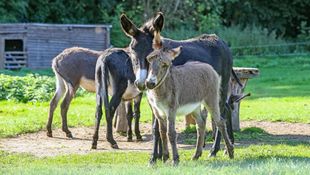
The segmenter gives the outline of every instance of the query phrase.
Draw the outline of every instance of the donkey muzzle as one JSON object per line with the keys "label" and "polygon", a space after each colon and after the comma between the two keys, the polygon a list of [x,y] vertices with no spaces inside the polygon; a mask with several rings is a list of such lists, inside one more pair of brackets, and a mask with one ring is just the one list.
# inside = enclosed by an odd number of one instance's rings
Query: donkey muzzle
{"label": "donkey muzzle", "polygon": [[145,69],[138,69],[137,73],[136,74],[136,79],[134,83],[137,88],[141,91],[145,90],[145,81],[147,77],[147,70]]}
{"label": "donkey muzzle", "polygon": [[145,84],[147,89],[151,89],[155,88],[156,84],[154,81],[149,81],[147,80]]}
{"label": "donkey muzzle", "polygon": [[135,83],[135,86],[140,90],[138,91],[142,91],[145,90],[145,86],[144,82],[140,82],[139,80],[135,80],[134,85]]}

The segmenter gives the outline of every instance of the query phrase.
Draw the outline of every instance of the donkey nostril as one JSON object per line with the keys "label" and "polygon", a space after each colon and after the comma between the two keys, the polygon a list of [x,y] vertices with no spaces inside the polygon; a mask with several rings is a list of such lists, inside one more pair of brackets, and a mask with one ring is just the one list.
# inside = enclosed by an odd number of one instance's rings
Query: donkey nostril
{"label": "donkey nostril", "polygon": [[134,83],[134,84],[137,88],[139,83],[138,81],[139,80],[135,80]]}
{"label": "donkey nostril", "polygon": [[152,82],[148,81],[147,83],[146,81],[146,86],[149,88],[154,88],[155,84],[156,83]]}

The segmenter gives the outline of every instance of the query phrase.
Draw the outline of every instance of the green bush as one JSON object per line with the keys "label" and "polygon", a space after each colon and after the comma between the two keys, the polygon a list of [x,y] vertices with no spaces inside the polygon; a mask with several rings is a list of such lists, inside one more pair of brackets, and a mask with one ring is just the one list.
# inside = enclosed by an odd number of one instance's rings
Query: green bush
{"label": "green bush", "polygon": [[218,36],[228,43],[232,50],[234,56],[255,55],[281,55],[291,53],[305,53],[307,48],[301,46],[297,47],[294,45],[287,45],[287,42],[283,39],[276,36],[275,32],[269,33],[267,29],[255,26],[250,26],[243,28],[240,26],[224,27],[224,26],[213,29],[208,30],[205,32],[198,31],[192,28],[187,28],[183,26],[174,30],[168,29],[164,29],[162,33],[164,37],[170,38],[178,40],[182,40],[198,36],[204,33],[212,34],[213,33],[217,34]]}
{"label": "green bush", "polygon": [[230,27],[223,27],[214,32],[227,42],[228,42],[231,47],[233,51],[233,55],[241,56],[244,55],[257,55],[276,54],[293,53],[295,48],[291,48],[288,46],[286,46],[287,42],[276,35],[275,31],[269,32],[267,29],[255,26],[248,26],[244,28],[240,26],[234,26]]}
{"label": "green bush", "polygon": [[0,100],[14,100],[20,102],[26,102],[33,101],[31,102],[42,101],[49,101],[55,89],[55,79],[47,76],[41,76],[37,74],[29,74],[25,76],[21,77],[17,76],[3,75],[4,74],[0,75]]}
{"label": "green bush", "polygon": [[[19,102],[38,102],[49,101],[52,97],[55,91],[55,78],[50,76],[42,75],[35,73],[29,73],[24,75],[24,71],[13,73],[11,71],[8,73],[12,75],[0,74],[0,100],[13,100]],[[76,94],[76,96],[80,96],[84,95],[88,92],[83,89],[79,89]],[[24,76],[19,76],[23,74]]]}

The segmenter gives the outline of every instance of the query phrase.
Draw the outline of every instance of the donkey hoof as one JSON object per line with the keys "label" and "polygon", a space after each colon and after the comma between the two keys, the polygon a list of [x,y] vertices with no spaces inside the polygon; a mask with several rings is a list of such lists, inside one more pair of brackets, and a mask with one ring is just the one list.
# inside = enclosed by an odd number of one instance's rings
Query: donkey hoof
{"label": "donkey hoof", "polygon": [[47,137],[53,137],[52,132],[47,132]]}
{"label": "donkey hoof", "polygon": [[191,160],[195,161],[199,159],[200,156],[195,156],[197,155],[193,156],[192,156]]}
{"label": "donkey hoof", "polygon": [[69,138],[71,138],[72,140],[73,136],[71,132],[70,133],[66,133],[66,137]]}
{"label": "donkey hoof", "polygon": [[143,141],[142,137],[137,137],[136,141],[138,142],[142,142]]}
{"label": "donkey hoof", "polygon": [[234,159],[234,151],[232,150],[227,152],[229,153],[228,154],[230,159]]}
{"label": "donkey hoof", "polygon": [[165,164],[169,158],[169,155],[164,155],[162,159],[162,160]]}
{"label": "donkey hoof", "polygon": [[92,145],[91,149],[97,149],[97,145]]}
{"label": "donkey hoof", "polygon": [[156,159],[155,158],[151,158],[149,162],[149,166],[148,164],[149,167],[154,167],[156,164]]}
{"label": "donkey hoof", "polygon": [[174,162],[173,160],[173,166],[176,167],[179,165],[179,160],[175,160]]}
{"label": "donkey hoof", "polygon": [[133,139],[131,138],[127,138],[127,142],[133,142]]}
{"label": "donkey hoof", "polygon": [[110,146],[114,149],[119,149],[119,148],[117,144],[113,144]]}
{"label": "donkey hoof", "polygon": [[212,158],[216,157],[216,154],[215,153],[211,153],[207,156],[210,158]]}

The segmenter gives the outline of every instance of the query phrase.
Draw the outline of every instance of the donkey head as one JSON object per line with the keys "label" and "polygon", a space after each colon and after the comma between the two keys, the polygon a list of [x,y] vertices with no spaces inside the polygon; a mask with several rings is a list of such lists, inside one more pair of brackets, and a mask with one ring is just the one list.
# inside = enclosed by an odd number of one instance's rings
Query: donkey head
{"label": "donkey head", "polygon": [[159,32],[163,29],[164,19],[163,14],[159,12],[156,16],[144,24],[141,28],[137,28],[135,24],[123,13],[120,18],[122,28],[124,32],[127,36],[131,37],[131,42],[129,46],[130,56],[132,60],[134,70],[136,78],[135,83],[139,90],[145,90],[145,82],[147,75],[148,63],[146,60],[146,56],[153,50],[152,45],[152,41],[154,36],[154,32]]}
{"label": "donkey head", "polygon": [[147,79],[145,84],[147,89],[153,89],[158,87],[163,83],[169,72],[169,68],[172,66],[172,62],[180,53],[182,48],[181,46],[173,49],[167,49],[162,46],[159,33],[155,32],[154,34],[153,45],[154,51],[150,53],[147,57],[147,60],[150,65],[149,66],[149,71]]}

